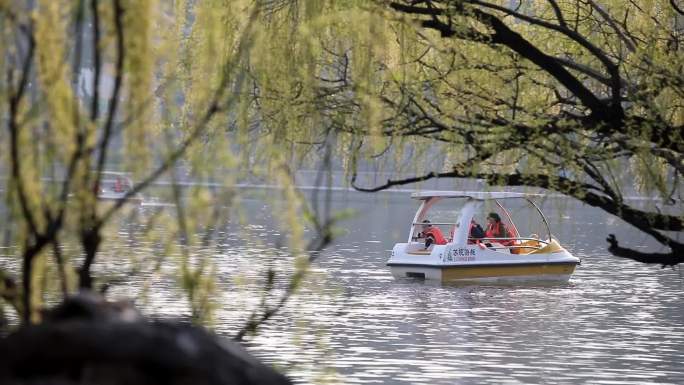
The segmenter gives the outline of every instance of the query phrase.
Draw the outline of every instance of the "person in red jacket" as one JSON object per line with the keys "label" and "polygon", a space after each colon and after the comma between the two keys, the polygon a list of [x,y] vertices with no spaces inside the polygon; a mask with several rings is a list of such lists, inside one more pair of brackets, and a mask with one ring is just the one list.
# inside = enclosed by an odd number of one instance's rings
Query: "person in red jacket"
{"label": "person in red jacket", "polygon": [[425,239],[425,249],[429,248],[432,244],[443,245],[447,243],[446,239],[445,239],[443,234],[439,228],[431,225],[429,220],[423,220],[422,235]]}
{"label": "person in red jacket", "polygon": [[[497,213],[491,212],[487,217],[488,226],[485,232],[485,238],[510,238],[512,237],[510,232],[502,222],[500,217]],[[513,245],[513,240],[497,240],[496,242],[500,243],[505,246],[509,246]]]}

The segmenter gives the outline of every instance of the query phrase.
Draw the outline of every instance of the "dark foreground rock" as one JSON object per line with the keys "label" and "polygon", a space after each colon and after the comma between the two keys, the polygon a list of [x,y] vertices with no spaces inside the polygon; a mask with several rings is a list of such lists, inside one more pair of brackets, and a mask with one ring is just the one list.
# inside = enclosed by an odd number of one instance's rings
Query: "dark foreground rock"
{"label": "dark foreground rock", "polygon": [[81,384],[105,385],[114,384],[140,385],[163,384],[173,385],[276,384],[291,384],[288,379],[249,355],[242,347],[231,341],[224,341],[200,328],[180,323],[144,320],[132,307],[104,302],[91,295],[83,295],[68,300],[46,316],[46,321],[39,325],[24,327],[0,340],[0,385]]}

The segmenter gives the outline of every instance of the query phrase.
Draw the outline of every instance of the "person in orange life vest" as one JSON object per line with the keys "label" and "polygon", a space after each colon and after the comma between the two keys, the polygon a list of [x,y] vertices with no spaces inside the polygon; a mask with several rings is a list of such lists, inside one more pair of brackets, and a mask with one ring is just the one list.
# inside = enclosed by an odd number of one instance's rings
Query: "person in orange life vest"
{"label": "person in orange life vest", "polygon": [[479,243],[479,238],[483,238],[485,237],[485,233],[482,227],[473,219],[471,219],[470,227],[469,232],[469,236],[468,243],[471,244]]}
{"label": "person in orange life vest", "polygon": [[[506,227],[501,221],[500,217],[497,213],[491,212],[487,217],[488,224],[487,229],[485,232],[485,238],[511,238],[511,234]],[[505,246],[509,246],[513,245],[513,240],[497,240],[497,242]]]}
{"label": "person in orange life vest", "polygon": [[120,177],[117,177],[115,181],[114,190],[116,192],[122,192],[123,190],[123,185],[122,181]]}
{"label": "person in orange life vest", "polygon": [[439,228],[431,225],[429,220],[424,220],[422,227],[422,237],[426,238],[425,243],[425,249],[429,248],[433,244],[443,245],[447,243],[446,239],[444,238],[443,234]]}

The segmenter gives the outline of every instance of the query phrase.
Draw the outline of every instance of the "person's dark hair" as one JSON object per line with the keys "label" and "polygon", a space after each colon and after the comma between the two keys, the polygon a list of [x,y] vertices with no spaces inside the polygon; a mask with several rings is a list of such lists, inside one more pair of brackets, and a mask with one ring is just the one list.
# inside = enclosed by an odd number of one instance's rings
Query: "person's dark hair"
{"label": "person's dark hair", "polygon": [[428,225],[429,226],[431,222],[428,220],[426,219],[421,222],[425,225]]}
{"label": "person's dark hair", "polygon": [[483,238],[485,237],[485,233],[483,229],[480,224],[479,225],[476,221],[472,220],[469,235],[469,237],[474,238]]}
{"label": "person's dark hair", "polygon": [[501,220],[500,216],[496,213],[493,212],[488,214],[488,218],[492,218],[493,219],[497,222],[501,222]]}

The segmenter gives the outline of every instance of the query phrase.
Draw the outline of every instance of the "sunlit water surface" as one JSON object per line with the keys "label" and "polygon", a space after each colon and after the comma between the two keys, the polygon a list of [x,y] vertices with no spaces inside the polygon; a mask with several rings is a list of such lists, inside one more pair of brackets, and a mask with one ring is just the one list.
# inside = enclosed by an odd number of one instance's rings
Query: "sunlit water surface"
{"label": "sunlit water surface", "polygon": [[[405,194],[362,195],[354,192],[334,196],[334,208],[354,208],[358,215],[343,224],[343,235],[316,260],[302,290],[245,345],[251,353],[288,374],[297,383],[413,384],[684,384],[684,279],[680,271],[620,259],[607,255],[605,237],[611,232],[632,247],[653,248],[646,237],[597,210],[556,199],[542,203],[557,238],[583,262],[568,284],[552,285],[526,284],[503,286],[482,285],[444,286],[418,281],[395,281],[385,265],[390,248],[397,242],[404,241],[416,206]],[[210,253],[217,267],[218,307],[213,324],[217,333],[231,338],[244,324],[251,311],[259,306],[266,268],[276,269],[277,289],[267,295],[271,301],[279,296],[293,266],[292,259],[277,247],[284,242],[271,224],[270,209],[258,199],[243,202],[255,223],[242,229],[253,236],[246,238],[230,225],[218,233],[219,246],[195,253]],[[112,288],[112,294],[139,294],[142,286],[150,293],[141,304],[147,312],[163,317],[175,317],[188,313],[187,303],[162,267],[162,273],[133,275],[131,285]],[[116,258],[101,260],[99,269],[117,269]],[[135,246],[143,258],[150,253],[144,244]]]}

